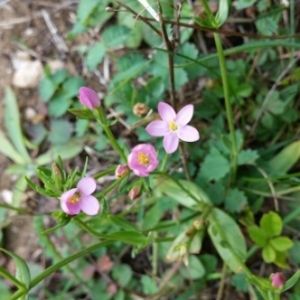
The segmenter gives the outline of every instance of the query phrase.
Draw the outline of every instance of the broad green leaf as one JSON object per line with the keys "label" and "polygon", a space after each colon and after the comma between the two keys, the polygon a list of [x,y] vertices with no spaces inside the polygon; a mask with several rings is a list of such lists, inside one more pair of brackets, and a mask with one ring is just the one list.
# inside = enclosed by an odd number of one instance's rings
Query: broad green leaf
{"label": "broad green leaf", "polygon": [[274,261],[276,258],[276,253],[274,249],[270,244],[266,244],[263,248],[262,252],[262,256],[264,260],[266,263],[270,263]]}
{"label": "broad green leaf", "polygon": [[284,173],[288,172],[298,161],[300,157],[300,140],[294,142],[283,149],[269,161],[269,164],[272,170],[279,172]]}
{"label": "broad green leaf", "polygon": [[288,279],[283,287],[282,292],[284,292],[288,290],[294,286],[298,281],[300,277],[300,270],[296,271],[292,276],[292,277]]}
{"label": "broad green leaf", "polygon": [[215,180],[217,181],[222,178],[227,174],[228,174],[230,170],[230,166],[228,161],[216,148],[212,148],[209,154],[205,157],[204,161],[201,166],[201,174],[210,181],[211,180]]}
{"label": "broad green leaf", "polygon": [[164,213],[164,211],[161,206],[159,201],[157,201],[146,213],[143,219],[142,228],[143,231],[145,231],[150,228],[152,228],[157,225],[159,221]]}
{"label": "broad green leaf", "polygon": [[159,289],[157,285],[155,280],[146,275],[142,275],[141,280],[141,281],[143,288],[143,292],[147,295],[153,294],[157,292]]}
{"label": "broad green leaf", "polygon": [[15,163],[20,164],[24,164],[26,161],[15,149],[10,142],[5,136],[3,132],[0,129],[0,152],[7,157],[14,161]]}
{"label": "broad green leaf", "polygon": [[265,233],[260,227],[256,226],[251,226],[247,228],[251,239],[257,246],[262,247],[267,243],[268,236]]}
{"label": "broad green leaf", "polygon": [[113,223],[122,229],[132,231],[137,231],[138,229],[131,223],[123,217],[115,215],[108,215],[107,218]]}
{"label": "broad green leaf", "polygon": [[255,162],[259,157],[259,156],[256,150],[246,149],[247,150],[242,150],[238,155],[238,165],[245,165],[254,164]]}
{"label": "broad green leaf", "polygon": [[278,28],[278,25],[274,19],[270,17],[262,17],[258,19],[257,20],[255,23],[257,28],[259,32],[265,35],[271,35],[277,32]]}
{"label": "broad green leaf", "polygon": [[230,212],[241,212],[248,202],[247,203],[247,198],[244,192],[239,190],[235,188],[236,189],[229,189],[226,195],[225,200],[225,209],[229,211]]}
{"label": "broad green leaf", "polygon": [[51,120],[50,130],[49,137],[48,135],[49,141],[53,144],[64,144],[68,142],[74,130],[73,125],[73,124],[66,120],[58,119],[60,120],[56,119],[55,120]]}
{"label": "broad green leaf", "polygon": [[38,165],[44,165],[49,164],[54,161],[56,160],[57,156],[61,156],[62,159],[69,159],[74,157],[79,154],[82,150],[83,148],[82,139],[71,139],[68,143],[60,145],[56,145],[49,150],[45,153],[39,156],[34,162]]}
{"label": "broad green leaf", "polygon": [[260,221],[260,226],[261,228],[265,233],[268,237],[273,237],[281,234],[282,228],[282,220],[280,216],[275,212],[270,211],[272,212],[266,213],[264,214]]}
{"label": "broad green leaf", "polygon": [[144,245],[146,242],[146,238],[144,235],[137,231],[121,231],[117,232],[114,232],[107,235],[108,238],[112,238],[112,239],[120,241],[124,243],[135,245],[140,245],[140,244]]}
{"label": "broad green leaf", "polygon": [[87,20],[96,8],[99,4],[100,6],[101,1],[97,0],[89,0],[88,2],[84,1],[80,1],[77,8],[77,17],[80,22],[84,24],[85,22],[86,24]]}
{"label": "broad green leaf", "polygon": [[17,104],[17,100],[11,88],[6,88],[5,101],[5,112],[4,117],[6,130],[11,141],[18,153],[23,157],[26,162],[30,162],[31,160],[24,143],[24,139],[21,127],[19,109]]}
{"label": "broad green leaf", "polygon": [[234,274],[232,278],[231,284],[235,287],[237,291],[243,292],[247,292],[248,290],[248,288],[247,275],[243,273],[239,274]]}
{"label": "broad green leaf", "polygon": [[189,181],[183,180],[178,180],[178,182],[164,176],[160,176],[155,178],[155,189],[167,195],[182,205],[189,208],[197,210],[201,210],[202,204],[211,204],[210,200],[203,190],[193,183]]}
{"label": "broad green leaf", "polygon": [[26,288],[29,288],[31,278],[29,269],[25,261],[20,257],[12,252],[2,248],[0,248],[0,252],[1,251],[7,254],[12,257],[16,265],[16,279],[23,283]]}
{"label": "broad green leaf", "polygon": [[283,236],[278,236],[280,237],[276,237],[270,240],[269,242],[275,250],[280,251],[285,251],[289,249],[293,246],[293,242],[290,238]]}
{"label": "broad green leaf", "polygon": [[196,280],[201,278],[204,277],[205,273],[205,269],[202,263],[199,259],[199,258],[194,255],[189,255],[188,258],[188,265],[186,266],[184,265],[179,269],[181,274],[184,278],[189,279]]}
{"label": "broad green leaf", "polygon": [[43,77],[39,83],[39,93],[41,97],[44,102],[48,102],[53,96],[58,87],[58,84],[55,84],[51,79],[51,77]]}
{"label": "broad green leaf", "polygon": [[119,286],[125,287],[130,281],[132,277],[132,271],[130,267],[126,264],[115,264],[112,271],[112,278],[117,281],[121,285]]}
{"label": "broad green leaf", "polygon": [[233,272],[237,273],[241,271],[240,261],[245,261],[247,252],[245,239],[237,223],[227,214],[223,211],[215,207],[211,212],[208,218],[209,224],[208,231],[211,239],[216,249],[223,260]]}
{"label": "broad green leaf", "polygon": [[87,54],[85,61],[87,68],[91,71],[92,71],[103,61],[106,51],[106,49],[102,42],[97,42],[90,48]]}
{"label": "broad green leaf", "polygon": [[247,8],[253,5],[258,0],[238,0],[235,7],[236,7],[237,10],[239,10]]}
{"label": "broad green leaf", "polygon": [[102,36],[102,40],[106,47],[110,48],[114,48],[123,45],[126,40],[130,35],[130,30],[127,26],[119,25],[112,25],[103,31]]}

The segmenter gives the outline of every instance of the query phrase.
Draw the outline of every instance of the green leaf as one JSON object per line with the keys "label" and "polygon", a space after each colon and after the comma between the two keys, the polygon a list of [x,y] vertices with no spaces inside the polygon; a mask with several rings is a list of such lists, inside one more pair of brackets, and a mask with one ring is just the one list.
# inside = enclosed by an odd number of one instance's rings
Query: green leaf
{"label": "green leaf", "polygon": [[51,121],[50,132],[48,137],[50,142],[54,144],[64,144],[68,142],[72,134],[74,129],[72,124],[69,121],[60,119],[62,120],[53,120]]}
{"label": "green leaf", "polygon": [[266,234],[260,227],[256,226],[251,226],[247,228],[251,239],[257,246],[262,247],[267,243],[268,236]]}
{"label": "green leaf", "polygon": [[50,77],[45,77],[43,78],[42,78],[39,84],[39,93],[41,97],[44,102],[47,102],[52,98],[56,91],[58,87],[58,85],[53,82]]}
{"label": "green leaf", "polygon": [[211,212],[208,218],[209,224],[208,231],[211,239],[216,249],[223,260],[228,266],[232,271],[236,273],[241,271],[240,261],[245,261],[247,253],[246,244],[243,234],[240,229],[236,222],[227,214],[218,208],[214,208]]}
{"label": "green leaf", "polygon": [[146,275],[142,275],[141,280],[142,286],[143,288],[143,292],[147,295],[153,294],[157,292],[159,289],[154,279],[153,279]]}
{"label": "green leaf", "polygon": [[0,129],[0,146],[1,144],[0,151],[1,153],[15,162],[15,163],[20,164],[24,164],[26,161],[15,149],[8,139],[7,139],[4,134]]}
{"label": "green leaf", "polygon": [[103,31],[102,35],[102,39],[106,47],[110,48],[114,48],[123,45],[126,40],[130,35],[131,30],[127,27],[122,25],[112,25]]}
{"label": "green leaf", "polygon": [[270,263],[274,261],[276,258],[276,252],[273,247],[269,244],[266,244],[263,248],[262,252],[262,256],[264,260],[266,263]]}
{"label": "green leaf", "polygon": [[95,43],[89,50],[87,54],[85,62],[87,67],[90,71],[93,71],[103,60],[105,56],[106,50],[106,49],[103,43],[99,42],[97,43]]}
{"label": "green leaf", "polygon": [[219,8],[215,18],[215,20],[217,24],[217,28],[221,27],[226,21],[227,17],[228,17],[229,9],[231,1],[229,0],[220,0],[219,3]]}
{"label": "green leaf", "polygon": [[29,269],[25,261],[20,257],[12,252],[2,248],[0,248],[0,252],[1,251],[11,256],[16,264],[16,279],[23,283],[26,288],[30,288],[30,284],[31,278]]}
{"label": "green leaf", "polygon": [[201,278],[204,277],[205,273],[205,269],[201,261],[194,255],[189,255],[188,258],[188,265],[186,266],[184,265],[179,269],[181,274],[184,278],[189,279],[196,280]]}
{"label": "green leaf", "polygon": [[124,243],[136,245],[142,245],[146,243],[146,237],[142,234],[139,232],[135,230],[136,231],[124,231],[114,232],[107,235],[109,239],[110,238],[120,241]]}
{"label": "green leaf", "polygon": [[158,223],[164,213],[163,209],[162,209],[159,201],[157,201],[146,213],[143,219],[142,228],[143,231],[146,231],[147,229],[155,227]]}
{"label": "green leaf", "polygon": [[100,3],[102,1],[96,0],[89,0],[88,2],[82,1],[79,2],[77,9],[77,16],[78,20],[82,23],[86,23],[88,19],[93,12]]}
{"label": "green leaf", "polygon": [[27,187],[27,182],[25,178],[25,176],[22,176],[14,183],[13,188],[12,202],[13,206],[18,207],[20,207],[24,196],[25,191]]}
{"label": "green leaf", "polygon": [[137,231],[137,228],[131,223],[123,217],[115,215],[108,215],[107,218],[113,223],[122,229],[130,231]]}
{"label": "green leaf", "polygon": [[201,167],[201,174],[206,178],[209,180],[215,180],[217,181],[222,178],[227,174],[228,174],[230,170],[230,166],[228,161],[216,148],[212,148],[210,152],[205,158],[203,163]]}
{"label": "green leaf", "polygon": [[269,164],[272,170],[282,173],[285,173],[291,169],[298,161],[300,157],[300,140],[297,141],[292,143],[287,146],[283,149],[269,161]]}
{"label": "green leaf", "polygon": [[235,287],[237,291],[243,292],[247,292],[248,290],[248,288],[247,275],[243,273],[241,274],[234,274],[232,278],[231,284]]}
{"label": "green leaf", "polygon": [[24,143],[24,139],[21,128],[20,117],[19,110],[16,97],[11,88],[7,87],[5,97],[5,112],[4,117],[6,130],[11,141],[18,153],[23,157],[26,162],[30,162],[31,159],[26,148]]}
{"label": "green leaf", "polygon": [[230,212],[241,212],[247,204],[247,198],[244,192],[237,189],[229,189],[229,190],[226,195],[225,200],[225,209],[229,211]]}
{"label": "green leaf", "polygon": [[201,210],[201,204],[211,204],[210,200],[203,190],[193,183],[185,180],[181,180],[175,181],[171,179],[164,176],[160,176],[155,178],[155,191],[159,191],[167,195],[182,205],[189,208],[197,210]]}
{"label": "green leaf", "polygon": [[300,270],[299,270],[295,272],[292,277],[288,279],[283,287],[282,292],[284,292],[288,290],[294,286],[298,281],[300,277]]}
{"label": "green leaf", "polygon": [[271,35],[276,33],[278,29],[278,25],[274,19],[270,17],[260,17],[255,23],[258,31],[263,34],[271,36]]}
{"label": "green leaf", "polygon": [[238,0],[235,7],[236,7],[237,11],[238,10],[244,9],[250,7],[254,4],[255,4],[257,0]]}
{"label": "green leaf", "polygon": [[127,286],[131,280],[132,276],[132,271],[130,267],[126,264],[115,264],[112,271],[112,276],[114,280],[118,281],[119,285],[123,287]]}
{"label": "green leaf", "polygon": [[295,240],[294,239],[292,248],[289,249],[290,259],[291,257],[292,262],[298,265],[300,264],[300,254],[299,256],[300,250],[300,242],[299,240]]}
{"label": "green leaf", "polygon": [[250,165],[255,163],[255,162],[259,157],[259,156],[256,150],[246,149],[248,150],[242,150],[238,155],[238,165]]}
{"label": "green leaf", "polygon": [[270,212],[264,214],[260,221],[260,226],[261,228],[265,233],[268,237],[272,237],[280,235],[282,230],[282,220],[280,216],[275,212]]}
{"label": "green leaf", "polygon": [[34,162],[38,165],[44,165],[49,164],[54,161],[57,157],[57,156],[61,156],[62,159],[68,159],[72,158],[76,156],[82,151],[83,147],[83,142],[82,138],[78,138],[80,139],[73,139],[69,140],[66,144],[56,145],[50,149],[45,153],[39,156]]}
{"label": "green leaf", "polygon": [[289,249],[293,246],[293,242],[290,238],[283,236],[278,236],[280,237],[276,237],[270,240],[269,242],[275,250],[280,251],[285,251]]}

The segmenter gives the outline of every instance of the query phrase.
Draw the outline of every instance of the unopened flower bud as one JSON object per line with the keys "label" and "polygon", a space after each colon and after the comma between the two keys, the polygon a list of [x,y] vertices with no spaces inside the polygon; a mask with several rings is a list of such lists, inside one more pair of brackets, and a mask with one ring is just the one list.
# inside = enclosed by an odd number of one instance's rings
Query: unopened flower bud
{"label": "unopened flower bud", "polygon": [[116,178],[120,179],[126,177],[128,175],[129,171],[129,169],[127,165],[118,165],[115,171],[115,174]]}
{"label": "unopened flower bud", "polygon": [[79,90],[79,95],[80,103],[84,106],[91,110],[92,110],[100,106],[100,100],[97,93],[93,90],[87,87],[81,87]]}
{"label": "unopened flower bud", "polygon": [[278,272],[276,273],[272,273],[270,277],[271,277],[272,285],[273,287],[281,289],[285,283],[285,278],[282,273]]}
{"label": "unopened flower bud", "polygon": [[145,115],[149,112],[149,108],[146,104],[142,103],[136,103],[133,108],[133,112],[135,116],[141,117]]}
{"label": "unopened flower bud", "polygon": [[135,186],[130,190],[128,195],[131,200],[134,200],[140,197],[141,195],[141,188],[138,184],[137,186]]}

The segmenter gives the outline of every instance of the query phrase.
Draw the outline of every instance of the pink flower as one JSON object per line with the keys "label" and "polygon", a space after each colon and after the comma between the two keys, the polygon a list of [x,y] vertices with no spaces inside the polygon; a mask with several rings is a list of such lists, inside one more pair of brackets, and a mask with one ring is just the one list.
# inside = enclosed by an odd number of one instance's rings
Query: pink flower
{"label": "pink flower", "polygon": [[80,103],[84,106],[91,110],[92,110],[97,107],[100,106],[100,100],[97,93],[93,90],[87,87],[81,87],[79,90],[79,95]]}
{"label": "pink flower", "polygon": [[132,150],[128,157],[128,167],[138,176],[142,177],[146,177],[150,174],[149,173],[156,169],[159,163],[158,159],[157,158],[157,154],[155,148],[150,144],[140,144],[136,146],[132,149]]}
{"label": "pink flower", "polygon": [[115,171],[115,174],[116,178],[120,179],[125,177],[129,174],[129,170],[127,165],[118,165]]}
{"label": "pink flower", "polygon": [[99,211],[100,206],[98,201],[95,197],[91,195],[96,189],[96,181],[91,177],[86,177],[81,179],[78,183],[76,188],[71,189],[63,193],[61,197],[61,208],[66,214],[73,215],[79,214],[81,210],[88,215],[96,215]]}
{"label": "pink flower", "polygon": [[271,274],[272,285],[273,287],[281,289],[285,283],[285,278],[282,273],[279,272]]}
{"label": "pink flower", "polygon": [[179,143],[179,139],[188,142],[193,142],[199,140],[200,137],[197,129],[191,126],[187,125],[190,121],[193,115],[194,107],[190,104],[183,107],[177,114],[172,107],[168,104],[163,102],[159,102],[158,107],[158,111],[160,116],[162,120],[152,121],[146,128],[146,130],[150,135],[159,137],[164,136],[163,144],[164,148],[167,153],[172,153],[176,151]]}

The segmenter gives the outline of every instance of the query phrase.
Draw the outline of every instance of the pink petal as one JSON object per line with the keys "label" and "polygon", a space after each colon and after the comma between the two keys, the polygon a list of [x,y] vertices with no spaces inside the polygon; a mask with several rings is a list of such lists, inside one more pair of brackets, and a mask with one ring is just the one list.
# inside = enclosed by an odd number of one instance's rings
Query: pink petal
{"label": "pink petal", "polygon": [[79,94],[80,102],[82,105],[87,107],[87,108],[92,110],[93,109],[99,106],[100,106],[100,100],[97,93],[93,90],[87,87],[81,87],[79,90]]}
{"label": "pink petal", "polygon": [[163,144],[165,151],[169,154],[175,152],[177,150],[179,142],[179,139],[176,133],[167,133],[169,134],[165,135],[163,142]]}
{"label": "pink petal", "polygon": [[164,135],[167,134],[168,130],[168,123],[165,121],[152,121],[146,128],[146,130],[150,135],[159,137]]}
{"label": "pink petal", "polygon": [[65,192],[61,195],[60,200],[63,202],[67,202],[74,194],[77,190],[77,188],[72,188],[74,189],[71,189]]}
{"label": "pink petal", "polygon": [[135,169],[133,170],[134,174],[140,177],[145,177],[149,176],[149,171],[148,173],[146,169],[141,169],[141,168],[139,169]]}
{"label": "pink petal", "polygon": [[84,195],[86,196],[81,197],[80,206],[81,210],[88,215],[95,215],[99,212],[100,206],[99,202],[94,196],[88,195]]}
{"label": "pink petal", "polygon": [[175,119],[176,118],[176,114],[173,108],[168,104],[163,102],[159,102],[158,107],[158,111],[160,116],[163,121],[167,121],[168,122]]}
{"label": "pink petal", "polygon": [[96,189],[96,182],[94,178],[90,177],[84,177],[79,181],[77,185],[78,191],[79,191],[81,195],[89,195],[93,193]]}
{"label": "pink petal", "polygon": [[62,210],[67,214],[71,215],[75,215],[79,214],[80,210],[80,201],[76,203],[66,202],[62,201],[60,202]]}
{"label": "pink petal", "polygon": [[191,126],[187,125],[184,126],[178,129],[177,133],[179,138],[184,141],[189,142],[194,142],[200,139],[199,133],[197,129]]}
{"label": "pink petal", "polygon": [[189,123],[192,118],[194,111],[194,106],[190,104],[185,106],[178,112],[176,119],[174,120],[180,125],[185,125]]}

